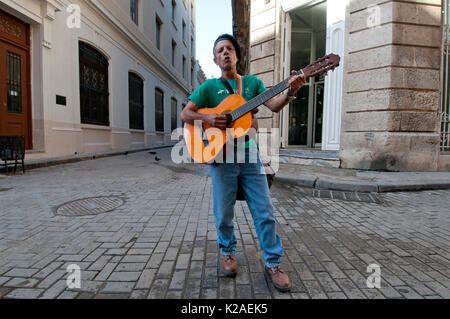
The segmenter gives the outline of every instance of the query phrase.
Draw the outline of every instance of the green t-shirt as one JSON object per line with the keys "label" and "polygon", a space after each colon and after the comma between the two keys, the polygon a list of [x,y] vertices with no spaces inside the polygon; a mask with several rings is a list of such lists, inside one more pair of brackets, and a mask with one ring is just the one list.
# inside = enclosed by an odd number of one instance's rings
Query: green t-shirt
{"label": "green t-shirt", "polygon": [[[221,81],[220,79],[210,79],[206,81],[191,94],[188,99],[195,103],[200,108],[213,108],[219,105],[224,99],[230,95],[227,89]],[[266,90],[263,82],[255,76],[248,75],[242,77],[244,81],[244,97],[247,102]],[[231,80],[227,80],[236,95],[238,93],[238,78]],[[255,141],[253,138],[244,143],[243,147],[248,148],[256,148],[257,146]]]}

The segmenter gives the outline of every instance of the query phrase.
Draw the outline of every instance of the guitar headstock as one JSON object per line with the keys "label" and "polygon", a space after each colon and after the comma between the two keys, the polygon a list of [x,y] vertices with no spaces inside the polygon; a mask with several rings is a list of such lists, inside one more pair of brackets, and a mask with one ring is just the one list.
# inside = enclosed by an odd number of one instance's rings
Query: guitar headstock
{"label": "guitar headstock", "polygon": [[298,72],[300,75],[302,70],[306,77],[314,77],[320,74],[322,74],[334,69],[339,66],[340,63],[340,59],[339,55],[331,54],[329,54],[315,61]]}

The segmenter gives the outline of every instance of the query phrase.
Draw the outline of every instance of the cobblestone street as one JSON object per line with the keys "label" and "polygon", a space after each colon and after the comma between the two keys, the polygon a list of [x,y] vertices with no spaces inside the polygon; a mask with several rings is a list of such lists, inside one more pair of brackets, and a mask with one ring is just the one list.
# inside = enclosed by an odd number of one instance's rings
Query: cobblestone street
{"label": "cobblestone street", "polygon": [[[0,298],[278,298],[352,298],[450,298],[450,190],[440,190],[376,194],[378,201],[366,202],[351,194],[342,199],[322,198],[309,189],[275,182],[271,191],[276,210],[279,234],[282,239],[285,251],[282,265],[291,278],[292,288],[290,293],[278,293],[265,278],[259,245],[250,212],[244,201],[236,204],[235,230],[238,241],[238,276],[233,279],[222,276],[219,267],[219,259],[212,207],[211,183],[208,167],[200,165],[175,165],[170,160],[170,149],[143,152],[26,171],[26,175],[0,176]],[[66,283],[69,273],[66,268],[73,263],[81,267],[81,289],[69,289]],[[368,288],[366,281],[371,274],[366,268],[371,264],[378,264],[381,270],[381,288]],[[71,215],[78,203],[74,202],[64,210],[62,205],[74,200],[106,196],[112,200],[90,202]],[[96,214],[103,207],[107,212]],[[84,211],[93,215],[80,215]]]}

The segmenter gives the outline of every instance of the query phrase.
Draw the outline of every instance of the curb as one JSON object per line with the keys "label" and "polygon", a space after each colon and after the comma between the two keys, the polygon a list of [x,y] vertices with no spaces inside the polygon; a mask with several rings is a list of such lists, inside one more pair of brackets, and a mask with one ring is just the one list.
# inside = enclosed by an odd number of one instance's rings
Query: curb
{"label": "curb", "polygon": [[[160,149],[173,147],[176,144],[167,144],[165,145],[155,146],[136,149],[128,149],[108,151],[107,152],[91,153],[76,155],[67,157],[51,158],[33,160],[25,161],[25,171],[34,169],[39,168],[59,165],[73,163],[90,160],[121,155],[126,155],[132,153],[142,152],[150,150]],[[5,168],[1,166],[0,173],[6,174]],[[21,171],[22,169],[19,162],[17,170]],[[9,167],[9,171],[11,174],[11,167]]]}
{"label": "curb", "polygon": [[440,189],[450,189],[450,181],[433,181],[425,182],[427,181],[415,182],[414,181],[408,182],[408,181],[393,183],[388,182],[386,183],[366,182],[358,181],[347,181],[324,178],[320,178],[315,176],[308,176],[304,178],[298,178],[283,176],[275,176],[274,182],[279,182],[291,184],[304,187],[326,190],[348,191],[369,193],[373,192],[378,193],[390,192],[411,191],[433,190]]}

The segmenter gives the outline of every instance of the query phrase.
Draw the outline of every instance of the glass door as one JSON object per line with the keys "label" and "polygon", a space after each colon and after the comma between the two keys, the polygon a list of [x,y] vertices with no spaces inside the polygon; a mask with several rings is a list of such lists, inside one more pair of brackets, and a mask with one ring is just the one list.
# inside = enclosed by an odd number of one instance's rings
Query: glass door
{"label": "glass door", "polygon": [[315,112],[314,117],[314,143],[313,147],[318,148],[322,146],[322,134],[323,116],[323,112],[324,90],[324,82],[322,79],[320,82],[316,82],[314,86],[315,86],[315,90],[314,111]]}
{"label": "glass door", "polygon": [[[291,146],[302,146],[307,147],[309,138],[308,134],[308,130],[310,118],[310,95],[311,79],[297,92],[297,98],[289,104],[289,131],[288,144]],[[307,65],[311,62],[312,33],[307,31],[292,31],[291,39],[292,43],[291,50],[291,69],[298,70]]]}
{"label": "glass door", "polygon": [[[297,94],[297,99],[291,102],[289,106],[288,133],[288,146],[314,148],[321,147],[322,139],[323,112],[324,90],[324,76],[319,76],[314,78],[309,78],[307,82]],[[326,0],[311,6],[298,8],[289,13],[290,18],[291,44],[290,53],[290,70],[298,70],[303,68],[315,60],[325,55],[326,37]]]}

